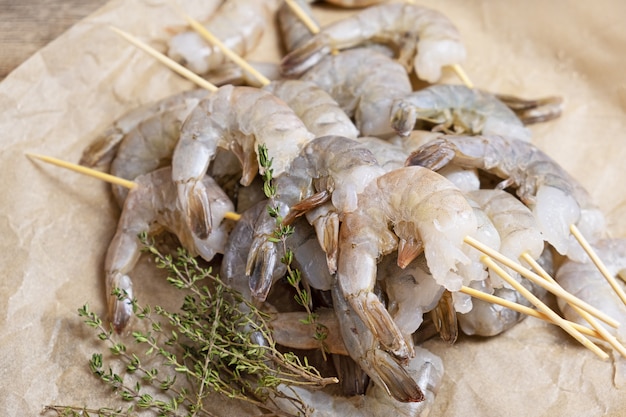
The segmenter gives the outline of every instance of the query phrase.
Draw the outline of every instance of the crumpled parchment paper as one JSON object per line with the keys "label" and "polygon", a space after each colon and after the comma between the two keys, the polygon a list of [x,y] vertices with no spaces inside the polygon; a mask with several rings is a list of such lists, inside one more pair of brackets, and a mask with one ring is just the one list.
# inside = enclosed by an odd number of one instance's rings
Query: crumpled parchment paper
{"label": "crumpled parchment paper", "polygon": [[[184,24],[167,0],[114,0],[30,58],[0,84],[1,189],[2,205],[0,212],[2,278],[0,285],[0,407],[5,415],[37,415],[47,403],[99,407],[108,405],[115,396],[90,373],[87,362],[93,352],[105,350],[75,313],[87,301],[93,310],[104,315],[103,258],[120,214],[105,183],[28,159],[23,153],[30,151],[77,162],[84,147],[102,130],[129,109],[192,86],[107,29],[112,23],[162,49],[170,31]],[[612,237],[626,236],[626,189],[623,165],[626,155],[623,137],[626,125],[626,82],[624,78],[626,38],[622,20],[626,13],[626,3],[616,0],[503,2],[492,0],[425,0],[418,3],[444,12],[458,25],[469,52],[464,69],[476,85],[487,90],[530,98],[559,94],[565,98],[565,112],[559,120],[532,127],[533,141],[559,162],[587,188],[607,216]],[[442,357],[446,374],[431,416],[479,415],[484,416],[617,416],[626,413],[624,366],[620,360],[602,361],[555,327],[529,318],[509,332],[490,339],[464,337],[451,347],[433,339],[424,346]],[[167,304],[168,285],[160,279],[139,278],[135,282],[137,296],[149,303]],[[250,59],[274,61],[280,57],[276,32],[270,29]],[[215,2],[192,0],[180,3],[187,12],[200,19],[209,15]],[[348,13],[328,8],[316,9],[322,21],[330,21]],[[443,82],[458,82],[450,71],[446,73]]]}

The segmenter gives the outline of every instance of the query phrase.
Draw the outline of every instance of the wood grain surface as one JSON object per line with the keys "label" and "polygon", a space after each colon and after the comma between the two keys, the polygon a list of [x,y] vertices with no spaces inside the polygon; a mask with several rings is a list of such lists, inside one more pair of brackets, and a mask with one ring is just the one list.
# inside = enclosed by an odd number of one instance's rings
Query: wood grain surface
{"label": "wood grain surface", "polygon": [[4,78],[14,69],[38,50],[56,38],[75,23],[93,12],[106,3],[107,0],[0,0],[0,81]]}

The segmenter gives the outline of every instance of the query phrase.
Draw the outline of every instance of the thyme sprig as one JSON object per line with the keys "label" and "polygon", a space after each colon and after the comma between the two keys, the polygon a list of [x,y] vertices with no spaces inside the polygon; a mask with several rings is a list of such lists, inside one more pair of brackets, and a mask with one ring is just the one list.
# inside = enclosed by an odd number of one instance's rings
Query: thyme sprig
{"label": "thyme sprig", "polygon": [[317,321],[318,315],[313,312],[311,290],[302,279],[300,271],[292,267],[294,255],[293,251],[287,246],[287,240],[294,232],[293,226],[284,223],[278,207],[274,201],[277,194],[277,188],[274,183],[272,164],[272,160],[268,154],[267,147],[262,144],[258,146],[259,164],[262,169],[263,187],[265,195],[270,201],[270,205],[268,205],[268,212],[271,217],[275,218],[276,224],[273,234],[269,239],[272,242],[282,245],[284,255],[281,258],[281,262],[287,267],[287,281],[296,291],[294,298],[297,303],[304,308],[307,314],[307,318],[301,320],[302,324],[315,325],[315,332],[314,337],[319,343],[325,361],[328,350],[325,340],[328,334],[328,328]]}
{"label": "thyme sprig", "polygon": [[[131,416],[142,410],[150,410],[160,416],[215,416],[205,406],[210,395],[220,394],[227,398],[251,404],[276,415],[286,415],[278,405],[278,401],[289,400],[302,416],[308,414],[309,408],[298,396],[289,394],[288,385],[321,386],[336,382],[336,378],[323,378],[315,368],[292,353],[282,353],[277,349],[267,323],[269,317],[225,284],[208,268],[201,267],[196,259],[180,248],[175,256],[163,255],[144,234],[139,237],[148,253],[154,256],[156,266],[168,272],[168,282],[186,293],[180,312],[171,312],[158,306],[140,306],[136,300],[130,301],[135,315],[141,322],[137,327],[148,330],[131,332],[135,345],[128,345],[86,304],[77,311],[85,323],[96,330],[98,339],[109,345],[108,356],[112,366],[105,365],[105,356],[101,353],[94,353],[89,362],[92,373],[112,388],[122,399],[132,404],[128,409],[116,408],[91,409],[84,407],[60,406],[48,406],[45,412],[55,412],[61,416],[89,415],[108,416]],[[127,294],[117,288],[115,295],[121,300],[127,300]],[[256,344],[253,340],[264,340],[264,344]],[[253,338],[251,333],[257,333],[261,338]]]}

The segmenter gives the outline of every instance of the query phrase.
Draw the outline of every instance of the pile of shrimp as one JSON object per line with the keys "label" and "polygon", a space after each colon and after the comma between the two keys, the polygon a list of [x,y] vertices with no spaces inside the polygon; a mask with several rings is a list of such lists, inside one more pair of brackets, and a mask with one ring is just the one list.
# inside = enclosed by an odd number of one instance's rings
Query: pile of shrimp
{"label": "pile of shrimp", "polygon": [[[274,314],[272,329],[278,342],[295,350],[316,348],[311,329],[303,328],[297,308],[272,303],[290,289],[280,283],[287,270],[281,260],[284,248],[273,239],[277,215],[295,229],[285,242],[294,252],[294,263],[310,291],[321,322],[329,329],[328,347],[344,394],[340,395],[289,386],[311,405],[313,415],[382,416],[394,412],[409,416],[428,415],[443,377],[443,362],[418,344],[435,333],[453,344],[460,330],[467,335],[494,336],[516,325],[523,315],[483,301],[474,300],[459,291],[464,285],[529,306],[522,296],[481,263],[479,252],[463,243],[468,235],[514,260],[525,254],[536,260],[574,294],[607,310],[620,321],[626,312],[614,297],[589,290],[599,286],[579,245],[568,231],[575,224],[619,273],[626,265],[623,241],[607,239],[603,215],[580,184],[533,143],[527,124],[558,118],[561,100],[554,98],[526,102],[459,85],[438,84],[444,66],[460,64],[467,55],[457,28],[442,12],[407,3],[389,3],[372,0],[327,1],[335,6],[358,8],[353,15],[312,33],[288,5],[278,0],[226,0],[205,25],[237,54],[244,55],[257,45],[265,26],[277,17],[286,54],[280,63],[253,64],[273,81],[264,86],[228,62],[226,57],[190,30],[172,37],[167,54],[218,85],[217,91],[192,90],[134,110],[117,121],[85,150],[81,163],[136,182],[139,186],[129,191],[115,186],[113,193],[122,210],[118,227],[104,260],[109,319],[119,332],[133,326],[129,300],[135,296],[130,275],[140,255],[139,232],[171,232],[189,252],[211,262],[218,255],[222,280]],[[268,168],[261,163],[260,145],[266,149],[277,194],[267,199],[260,177]],[[544,290],[509,271],[524,286],[541,297]],[[299,0],[300,7],[315,21],[310,3]],[[114,287],[126,291],[126,299],[111,294]],[[563,306],[565,316],[576,321],[575,313]],[[429,86],[415,90],[416,79]],[[297,412],[284,403],[284,412]],[[238,221],[228,214],[241,213]]]}

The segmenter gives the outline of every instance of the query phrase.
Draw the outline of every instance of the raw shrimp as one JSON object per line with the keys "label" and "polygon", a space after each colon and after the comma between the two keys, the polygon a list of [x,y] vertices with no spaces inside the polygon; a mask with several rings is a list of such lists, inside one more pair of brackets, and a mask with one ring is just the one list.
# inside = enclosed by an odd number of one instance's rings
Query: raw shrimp
{"label": "raw shrimp", "polygon": [[[403,167],[381,176],[372,181],[359,196],[357,210],[345,214],[340,230],[337,278],[340,288],[352,307],[385,348],[397,355],[406,358],[411,354],[401,333],[380,301],[371,292],[376,279],[377,263],[378,258],[398,248],[398,265],[405,268],[423,249],[431,273],[436,282],[452,291],[459,291],[464,279],[456,273],[457,265],[470,262],[462,249],[464,237],[476,231],[477,223],[472,210],[462,193],[451,183],[443,177],[429,170],[417,167]],[[393,232],[388,228],[391,223]]]}
{"label": "raw shrimp", "polygon": [[[274,14],[280,3],[280,0],[228,0],[220,6],[205,25],[208,30],[231,50],[240,56],[244,56],[257,46],[266,28],[271,24]],[[209,44],[196,32],[191,29],[174,36],[169,42],[167,55],[172,59],[184,65],[197,74],[204,74],[226,63],[228,59],[219,48]]]}
{"label": "raw shrimp", "polygon": [[[495,336],[509,329],[525,318],[525,315],[496,304],[477,299],[473,299],[473,305],[472,310],[464,314],[458,314],[458,322],[461,329],[466,335],[491,336]],[[530,306],[530,302],[518,292],[512,288],[502,287],[494,289],[489,281],[471,282],[470,287],[525,306]],[[546,249],[537,261],[548,274],[553,274],[552,253],[550,249]],[[521,284],[539,298],[541,298],[545,295],[546,291],[528,280],[522,280]]]}
{"label": "raw shrimp", "polygon": [[291,109],[298,115],[309,131],[317,137],[333,135],[356,139],[359,133],[347,114],[341,109],[336,101],[325,91],[314,83],[302,80],[281,80],[272,82],[264,88],[288,104]]}
{"label": "raw shrimp", "polygon": [[[201,100],[207,97],[210,93],[205,90],[194,94],[188,93],[180,96],[171,106],[139,123],[123,137],[119,144],[116,154],[111,163],[110,170],[111,174],[126,179],[133,180],[140,175],[146,174],[162,167],[170,165],[173,152],[178,140],[183,122]],[[127,188],[117,185],[112,185],[112,192],[121,208],[128,192]]]}
{"label": "raw shrimp", "polygon": [[[138,234],[144,232],[153,234],[166,229],[177,236],[181,244],[193,255],[199,255],[210,261],[215,254],[223,252],[228,234],[232,225],[229,221],[223,221],[225,213],[233,210],[233,204],[214,181],[206,175],[202,180],[203,185],[213,209],[211,213],[214,229],[206,239],[200,239],[190,234],[184,226],[184,218],[176,202],[176,186],[171,180],[171,169],[167,167],[136,178],[138,186],[130,191],[125,201],[116,232],[108,248],[105,261],[105,284],[109,316],[115,329],[119,332],[125,328],[132,314],[132,307],[128,300],[133,299],[132,283],[128,274],[134,267],[140,255],[141,249]],[[127,294],[119,298],[111,293],[116,287]]]}
{"label": "raw shrimp", "polygon": [[195,100],[204,98],[210,94],[207,90],[197,89],[175,94],[167,97],[154,103],[150,103],[139,107],[128,112],[118,119],[92,142],[83,152],[79,163],[85,166],[95,168],[106,168],[111,163],[117,152],[120,143],[126,135],[138,126],[142,122],[170,111],[181,106],[188,107],[187,100]]}
{"label": "raw shrimp", "polygon": [[[283,2],[277,12],[278,25],[281,35],[281,40],[287,52],[294,50],[313,36],[309,28],[305,25],[300,17],[294,13],[292,9],[287,2]],[[297,4],[302,12],[310,18],[313,23],[320,27],[319,23],[313,14],[308,1],[304,0],[294,0]]]}
{"label": "raw shrimp", "polygon": [[172,176],[178,187],[179,201],[186,215],[188,228],[199,237],[206,237],[210,230],[210,206],[204,197],[201,180],[215,156],[217,147],[233,151],[238,158],[243,168],[241,182],[244,186],[250,183],[258,171],[257,149],[259,145],[266,144],[274,175],[281,175],[299,154],[303,146],[313,139],[313,134],[308,131],[302,122],[286,104],[268,92],[250,87],[223,86],[206,99],[200,102],[182,126],[179,141],[175,149],[172,161]]}
{"label": "raw shrimp", "polygon": [[526,125],[548,121],[560,117],[563,109],[563,97],[554,96],[537,99],[524,99],[509,95],[499,94],[495,94],[498,100],[502,101],[508,107],[515,112],[522,122]]}
{"label": "raw shrimp", "polygon": [[299,48],[286,55],[281,62],[282,72],[288,76],[298,76],[319,62],[325,56],[335,49],[346,49],[369,42],[379,42],[389,44],[399,51],[399,60],[404,63],[407,73],[414,67],[418,77],[432,83],[440,79],[442,66],[457,64],[464,60],[466,52],[457,29],[447,17],[437,11],[406,3],[398,3],[372,6],[350,17],[327,26]]}
{"label": "raw shrimp", "polygon": [[530,133],[512,110],[494,96],[488,93],[461,85],[447,85],[442,84],[431,86],[396,99],[391,108],[392,125],[395,131],[401,135],[406,136],[414,129],[418,121],[426,121],[437,125],[445,130],[451,130],[458,134],[491,134],[502,135],[522,140],[530,140]]}
{"label": "raw shrimp", "polygon": [[[492,221],[500,237],[500,243],[499,252],[513,260],[518,260],[525,253],[537,260],[544,250],[544,239],[538,228],[535,218],[529,208],[512,195],[503,190],[493,189],[482,189],[467,193],[468,197],[479,204]],[[502,281],[492,274],[492,284],[496,289]],[[519,275],[507,267],[506,272],[519,279]]]}
{"label": "raw shrimp", "polygon": [[[333,213],[343,213],[355,210],[357,206],[357,195],[364,189],[368,182],[384,173],[371,152],[363,147],[359,147],[358,142],[339,136],[324,136],[313,140],[304,147],[300,155],[294,159],[288,171],[284,175],[276,176],[275,185],[278,195],[271,204],[276,206],[287,224],[295,216],[328,202],[332,202],[332,207],[326,206],[327,211]],[[266,260],[277,258],[277,245],[271,241],[275,227],[275,219],[268,215],[257,224],[254,239],[249,254],[247,265],[247,275],[258,276],[253,271],[255,265],[266,265]],[[338,222],[324,221],[316,226],[320,243],[325,251],[330,256],[328,260],[329,268],[334,273],[334,258],[337,232],[335,227]],[[250,280],[254,297],[264,300],[271,285],[271,270],[264,268],[259,281]],[[318,213],[323,216],[327,213]]]}
{"label": "raw shrimp", "polygon": [[393,100],[408,94],[412,91],[411,83],[403,67],[384,54],[380,53],[378,49],[366,48],[357,48],[326,57],[314,67],[301,77],[302,80],[314,82],[333,97],[350,117],[354,116],[355,123],[362,136],[377,136],[394,134],[390,121],[391,115],[390,111]]}
{"label": "raw shrimp", "polygon": [[421,147],[408,158],[407,163],[424,166],[437,171],[449,162],[463,167],[476,168],[489,172],[504,180],[496,188],[504,189],[511,186],[516,188],[516,193],[525,204],[531,208],[543,237],[559,252],[577,260],[584,259],[585,255],[575,239],[569,232],[570,225],[575,224],[587,239],[592,242],[598,239],[604,232],[604,217],[597,207],[592,203],[590,195],[580,184],[551,158],[531,143],[498,136],[445,136]]}
{"label": "raw shrimp", "polygon": [[[393,413],[403,416],[426,416],[432,406],[443,376],[443,365],[441,359],[424,349],[415,346],[416,355],[405,366],[401,366],[391,357],[376,347],[374,338],[350,307],[339,291],[334,289],[333,297],[344,343],[357,363],[373,378],[364,396],[354,396],[349,398],[329,395],[323,391],[310,391],[303,388],[283,385],[279,389],[287,395],[297,395],[305,403],[311,405],[312,416],[361,416],[365,417],[378,416],[387,416]],[[296,411],[288,402],[278,399],[278,403],[288,414]]]}
{"label": "raw shrimp", "polygon": [[[592,261],[583,263],[570,260],[565,260],[556,273],[555,279],[566,291],[596,307],[621,323],[626,322],[626,307]],[[612,276],[622,276],[626,270],[626,239],[604,239],[597,242],[593,246],[598,256],[603,262]],[[578,313],[561,300],[557,299],[559,307],[567,319],[582,324],[586,324]],[[626,342],[626,329],[621,325],[617,330],[617,337],[622,343]]]}
{"label": "raw shrimp", "polygon": [[423,314],[435,308],[444,290],[443,286],[436,283],[429,272],[423,257],[419,257],[403,269],[397,266],[397,260],[390,254],[385,256],[378,266],[377,276],[385,290],[388,297],[388,311],[403,335],[407,337],[415,332],[423,321]]}

